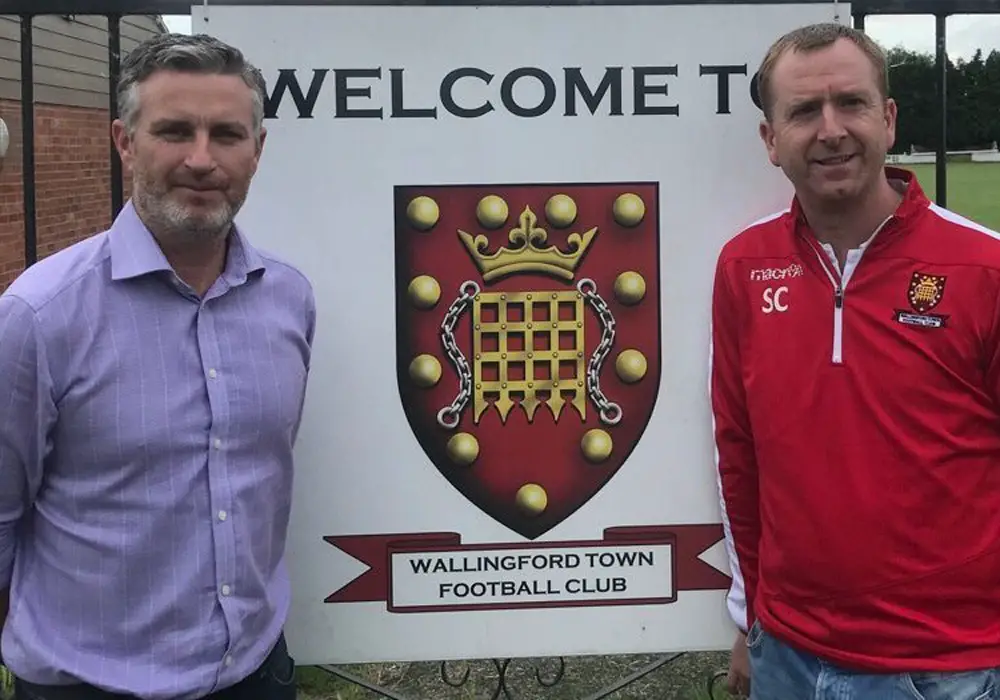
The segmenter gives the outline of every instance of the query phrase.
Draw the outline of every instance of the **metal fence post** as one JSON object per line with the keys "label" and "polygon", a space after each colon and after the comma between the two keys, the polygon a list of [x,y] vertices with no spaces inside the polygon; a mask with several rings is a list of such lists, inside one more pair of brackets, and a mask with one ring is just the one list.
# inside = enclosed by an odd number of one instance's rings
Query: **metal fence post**
{"label": "metal fence post", "polygon": [[[109,116],[112,121],[119,117],[119,106],[117,96],[117,85],[120,73],[121,57],[121,41],[120,24],[121,16],[117,14],[108,14],[109,101]],[[123,207],[122,161],[116,147],[112,143],[110,159],[112,219],[116,218]]]}
{"label": "metal fence post", "polygon": [[37,261],[37,225],[36,196],[34,184],[35,166],[35,127],[33,57],[33,15],[25,14],[20,16],[21,30],[21,102],[22,124],[22,170],[24,217],[24,250],[25,268],[29,267]]}
{"label": "metal fence post", "polygon": [[942,207],[947,207],[947,83],[948,61],[946,49],[946,25],[947,15],[942,13],[936,15],[936,54],[937,84],[939,103],[939,139],[936,156],[936,203]]}

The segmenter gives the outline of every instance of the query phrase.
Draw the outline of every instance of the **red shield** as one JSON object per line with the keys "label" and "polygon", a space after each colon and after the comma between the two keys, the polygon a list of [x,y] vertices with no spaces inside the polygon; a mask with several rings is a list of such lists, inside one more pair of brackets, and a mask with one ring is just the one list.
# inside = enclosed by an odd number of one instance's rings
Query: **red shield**
{"label": "red shield", "polygon": [[660,377],[659,218],[656,183],[627,183],[428,186],[408,186],[395,188],[396,277],[398,385],[405,412],[418,442],[443,476],[471,502],[497,521],[525,537],[537,538],[580,508],[616,474],[641,438],[655,404]]}
{"label": "red shield", "polygon": [[939,275],[932,275],[919,272],[913,272],[908,292],[908,299],[913,309],[918,313],[926,313],[936,307],[943,297],[947,277]]}

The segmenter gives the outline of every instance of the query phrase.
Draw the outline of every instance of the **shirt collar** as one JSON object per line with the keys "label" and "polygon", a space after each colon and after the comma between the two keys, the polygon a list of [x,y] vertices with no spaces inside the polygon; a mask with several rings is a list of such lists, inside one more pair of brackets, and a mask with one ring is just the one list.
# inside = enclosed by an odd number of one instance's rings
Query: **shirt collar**
{"label": "shirt collar", "polygon": [[[109,233],[111,261],[111,274],[113,281],[125,280],[157,272],[173,270],[152,234],[141,220],[135,210],[133,202],[129,200],[113,223]],[[251,273],[265,270],[264,260],[235,224],[230,239],[225,267],[221,276],[231,286],[243,283]]]}

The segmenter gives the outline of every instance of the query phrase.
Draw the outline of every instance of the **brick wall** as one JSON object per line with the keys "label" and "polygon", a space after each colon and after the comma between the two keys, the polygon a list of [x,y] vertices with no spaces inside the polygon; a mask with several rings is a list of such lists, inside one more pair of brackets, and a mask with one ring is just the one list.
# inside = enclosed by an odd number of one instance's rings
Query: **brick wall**
{"label": "brick wall", "polygon": [[[35,179],[37,254],[39,259],[107,227],[111,221],[110,165],[111,141],[108,111],[36,103],[35,114]],[[0,100],[0,112],[11,133],[11,142],[0,178],[0,292],[24,269],[24,225],[22,187],[22,134],[19,102]]]}

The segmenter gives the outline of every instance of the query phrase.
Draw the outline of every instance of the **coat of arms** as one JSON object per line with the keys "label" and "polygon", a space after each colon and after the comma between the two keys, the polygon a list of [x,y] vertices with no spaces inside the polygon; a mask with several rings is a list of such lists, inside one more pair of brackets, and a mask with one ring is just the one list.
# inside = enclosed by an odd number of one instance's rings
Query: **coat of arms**
{"label": "coat of arms", "polygon": [[908,292],[908,299],[911,306],[917,313],[925,314],[938,305],[943,296],[946,281],[946,277],[916,272],[912,276]]}
{"label": "coat of arms", "polygon": [[575,512],[605,485],[622,466],[645,430],[657,397],[660,371],[660,333],[658,191],[656,183],[610,183],[606,184],[413,186],[395,188],[396,277],[398,384],[405,412],[418,442],[443,476],[471,502],[501,523],[525,537],[536,538]]}

